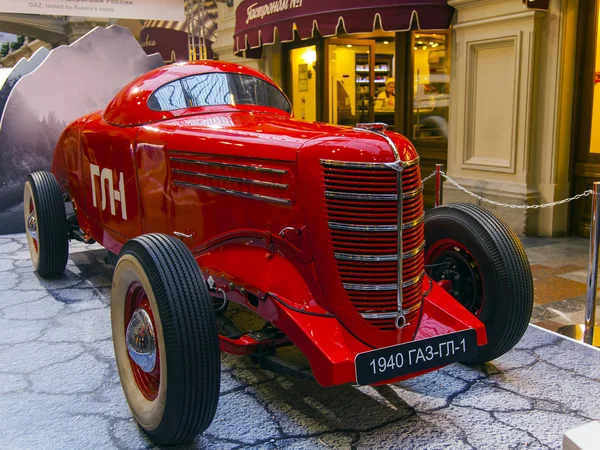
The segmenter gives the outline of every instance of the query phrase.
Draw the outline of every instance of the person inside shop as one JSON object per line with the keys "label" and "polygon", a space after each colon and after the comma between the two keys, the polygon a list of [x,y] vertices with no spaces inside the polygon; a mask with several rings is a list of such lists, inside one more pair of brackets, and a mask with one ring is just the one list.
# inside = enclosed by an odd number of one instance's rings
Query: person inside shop
{"label": "person inside shop", "polygon": [[394,78],[389,77],[385,82],[385,89],[377,97],[375,110],[394,110],[395,102],[395,82]]}

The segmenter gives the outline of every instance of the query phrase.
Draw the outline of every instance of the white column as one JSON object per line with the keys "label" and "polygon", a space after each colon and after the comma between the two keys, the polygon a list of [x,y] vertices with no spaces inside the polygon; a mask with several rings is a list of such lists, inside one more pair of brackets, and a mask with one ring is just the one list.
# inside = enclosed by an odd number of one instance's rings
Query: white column
{"label": "white column", "polygon": [[213,51],[217,52],[219,56],[219,60],[239,63],[256,69],[260,70],[260,60],[247,58],[242,58],[235,56],[233,52],[234,40],[233,38],[235,29],[235,11],[242,0],[234,0],[234,7],[228,7],[226,3],[221,2],[217,3],[218,9],[218,40],[212,45]]}
{"label": "white column", "polygon": [[[499,202],[522,205],[550,202],[568,196],[568,172],[571,99],[568,94],[572,91],[572,55],[565,51],[575,33],[576,11],[571,7],[577,0],[552,0],[548,13],[524,9],[521,0],[452,0],[448,3],[457,9],[452,56],[450,131],[448,158],[448,173],[455,181],[482,196]],[[481,203],[507,222],[519,234],[535,234],[552,235],[564,233],[566,226],[566,207],[543,211],[503,208]],[[445,183],[444,201],[480,202]]]}

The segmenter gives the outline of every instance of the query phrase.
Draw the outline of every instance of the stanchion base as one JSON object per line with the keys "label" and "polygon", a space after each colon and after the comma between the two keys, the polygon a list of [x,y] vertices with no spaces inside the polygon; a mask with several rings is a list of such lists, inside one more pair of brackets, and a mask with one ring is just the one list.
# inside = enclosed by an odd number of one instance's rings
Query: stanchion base
{"label": "stanchion base", "polygon": [[561,327],[557,330],[558,333],[576,340],[589,344],[593,345],[595,347],[600,347],[600,327],[594,327],[593,338],[593,342],[584,342],[584,336],[585,324],[578,324],[576,325],[568,325]]}

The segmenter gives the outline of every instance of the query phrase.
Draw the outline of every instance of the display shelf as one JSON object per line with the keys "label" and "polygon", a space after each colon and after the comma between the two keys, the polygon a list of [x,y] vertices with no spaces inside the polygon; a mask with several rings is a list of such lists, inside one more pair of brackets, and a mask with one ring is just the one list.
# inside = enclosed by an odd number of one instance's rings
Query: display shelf
{"label": "display shelf", "polygon": [[393,55],[389,54],[375,54],[375,63],[371,71],[369,54],[356,54],[355,65],[356,100],[358,107],[361,121],[367,120],[371,95],[371,78],[375,87],[374,94],[376,96],[385,89],[385,81],[393,75]]}
{"label": "display shelf", "polygon": [[[376,54],[373,70],[375,89],[375,96],[384,89],[385,82],[388,78],[393,77],[393,55],[389,54]],[[356,56],[355,73],[356,90],[360,97],[369,95],[370,76],[369,55],[367,54],[357,54]]]}

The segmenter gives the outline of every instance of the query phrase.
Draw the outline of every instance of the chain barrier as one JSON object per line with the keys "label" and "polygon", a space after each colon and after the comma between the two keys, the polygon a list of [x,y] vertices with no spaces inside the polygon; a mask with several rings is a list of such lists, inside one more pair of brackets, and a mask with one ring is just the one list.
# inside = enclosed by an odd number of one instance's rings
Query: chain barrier
{"label": "chain barrier", "polygon": [[435,171],[433,172],[429,175],[423,179],[422,178],[422,182],[423,184],[430,179],[435,176],[436,172]]}
{"label": "chain barrier", "polygon": [[[567,203],[593,194],[593,190],[587,190],[570,198],[565,199],[545,204],[531,205],[518,205],[503,203],[488,199],[477,194],[461,186],[442,171],[440,171],[441,176],[458,189],[480,201],[494,205],[514,209],[535,209],[551,207]],[[424,183],[437,174],[435,170],[434,172],[423,179],[422,182]]]}

